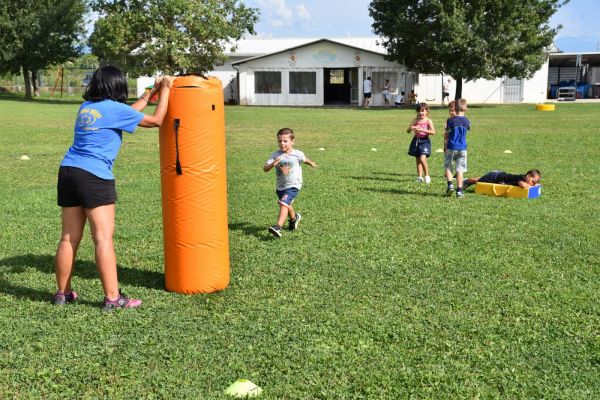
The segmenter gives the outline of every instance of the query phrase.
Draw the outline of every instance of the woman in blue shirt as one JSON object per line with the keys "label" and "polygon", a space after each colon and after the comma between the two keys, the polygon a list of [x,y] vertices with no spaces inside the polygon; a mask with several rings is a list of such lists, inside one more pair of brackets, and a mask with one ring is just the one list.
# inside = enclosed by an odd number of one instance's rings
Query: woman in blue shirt
{"label": "woman in blue shirt", "polygon": [[[60,166],[57,186],[58,204],[62,209],[62,232],[55,259],[57,291],[54,297],[54,304],[65,304],[77,300],[77,293],[72,290],[71,283],[77,250],[83,235],[85,223],[89,221],[92,237],[95,247],[95,258],[104,292],[103,310],[118,308],[133,308],[141,305],[141,300],[129,298],[119,291],[113,238],[115,219],[115,203],[117,199],[112,168],[122,142],[122,131],[133,133],[137,126],[148,127],[157,127],[161,125],[167,110],[169,94],[174,78],[166,76],[157,79],[152,90],[146,93],[130,106],[125,104],[128,94],[126,77],[121,70],[113,66],[105,66],[95,71],[83,97],[86,101],[80,107],[75,124],[73,145],[68,149]],[[142,113],[150,100],[160,89],[160,99],[153,116]]]}

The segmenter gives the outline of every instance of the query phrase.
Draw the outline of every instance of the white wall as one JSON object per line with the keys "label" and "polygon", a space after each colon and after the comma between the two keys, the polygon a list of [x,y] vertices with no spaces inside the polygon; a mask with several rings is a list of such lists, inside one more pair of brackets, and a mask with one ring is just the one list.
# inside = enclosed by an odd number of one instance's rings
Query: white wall
{"label": "white wall", "polygon": [[[470,103],[480,103],[496,104],[504,102],[505,87],[503,77],[492,80],[479,79],[474,81],[463,82],[462,97],[466,99]],[[545,101],[547,93],[548,79],[548,63],[545,63],[540,70],[536,72],[532,78],[522,80],[523,89],[521,103],[540,103]],[[419,82],[415,86],[415,91],[419,102],[436,103],[441,103],[442,83],[442,75],[419,74]],[[454,98],[456,87],[456,81],[451,77],[452,81],[450,87],[450,99]],[[443,80],[446,80],[450,76],[444,75]]]}
{"label": "white wall", "polygon": [[136,85],[136,89],[137,97],[140,97],[144,92],[146,87],[154,84],[155,79],[152,77],[143,76],[138,78],[137,77]]}
{"label": "white wall", "polygon": [[[275,68],[257,67],[255,68],[248,68],[245,72],[244,76],[246,84],[245,89],[246,91],[240,104],[259,105],[287,105],[316,106],[323,105],[324,101],[323,84],[323,70],[312,68]],[[289,71],[300,72],[316,72],[316,94],[289,94]],[[268,94],[254,93],[255,82],[254,75],[254,71],[277,71],[281,72],[281,93],[276,94],[272,93]]]}
{"label": "white wall", "polygon": [[[418,83],[414,83],[414,89],[417,96],[417,102],[422,103],[422,102],[434,104],[441,103],[442,97],[442,78],[446,80],[449,77],[435,74],[419,74]],[[454,93],[454,89],[452,88],[450,93]],[[407,93],[410,92],[411,88],[408,88]]]}
{"label": "white wall", "polygon": [[231,99],[235,99],[237,101],[238,97],[237,88],[237,72],[230,63],[234,60],[231,60],[220,66],[216,66],[214,70],[208,73],[208,75],[217,77],[221,80],[223,89],[223,93],[224,101],[227,102]]}
{"label": "white wall", "polygon": [[[399,82],[400,75],[404,68],[395,63],[384,60],[383,55],[371,53],[328,42],[320,42],[311,45],[253,60],[237,65],[240,71],[240,104],[257,105],[301,105],[318,106],[324,104],[324,78],[323,74],[324,68],[359,68],[359,101],[362,101],[362,75],[385,71],[396,75]],[[254,94],[254,71],[282,71],[282,85],[280,94]],[[315,71],[317,76],[316,89],[316,94],[289,94],[289,71]],[[372,105],[383,105],[383,99],[380,87],[374,87]]]}
{"label": "white wall", "polygon": [[[469,103],[503,103],[503,78],[498,78],[494,80],[479,79],[474,81],[463,82],[462,95]],[[451,90],[451,98],[453,98],[455,92]]]}
{"label": "white wall", "polygon": [[543,103],[547,99],[548,89],[548,77],[549,65],[547,61],[538,72],[536,72],[532,78],[524,80],[523,99],[523,103]]}

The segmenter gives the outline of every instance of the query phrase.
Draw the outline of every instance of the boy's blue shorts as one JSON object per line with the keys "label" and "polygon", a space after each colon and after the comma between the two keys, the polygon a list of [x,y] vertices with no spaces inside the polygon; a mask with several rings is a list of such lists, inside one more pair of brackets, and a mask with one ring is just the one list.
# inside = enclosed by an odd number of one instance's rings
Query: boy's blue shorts
{"label": "boy's blue shorts", "polygon": [[276,190],[277,195],[279,199],[278,203],[281,205],[286,206],[286,207],[290,206],[299,193],[299,189],[294,187],[290,188],[289,188],[282,190]]}

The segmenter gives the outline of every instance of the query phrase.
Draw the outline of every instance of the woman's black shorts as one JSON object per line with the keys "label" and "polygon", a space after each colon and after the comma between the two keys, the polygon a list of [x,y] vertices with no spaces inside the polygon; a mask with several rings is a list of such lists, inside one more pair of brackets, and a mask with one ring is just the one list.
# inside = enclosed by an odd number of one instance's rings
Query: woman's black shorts
{"label": "woman's black shorts", "polygon": [[61,166],[58,175],[57,191],[58,197],[57,204],[62,207],[73,207],[80,206],[84,208],[93,208],[116,203],[117,197],[114,180],[108,180],[100,178],[89,172],[75,167]]}

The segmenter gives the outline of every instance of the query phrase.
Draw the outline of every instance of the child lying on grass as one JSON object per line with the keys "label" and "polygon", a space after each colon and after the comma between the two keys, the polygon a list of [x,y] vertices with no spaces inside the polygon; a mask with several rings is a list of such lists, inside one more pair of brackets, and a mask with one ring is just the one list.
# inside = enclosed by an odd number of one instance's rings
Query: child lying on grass
{"label": "child lying on grass", "polygon": [[536,169],[532,169],[523,175],[510,174],[500,170],[496,170],[489,172],[483,176],[464,179],[463,184],[463,189],[480,182],[502,184],[517,186],[524,188],[528,188],[539,184],[541,177],[540,171]]}

